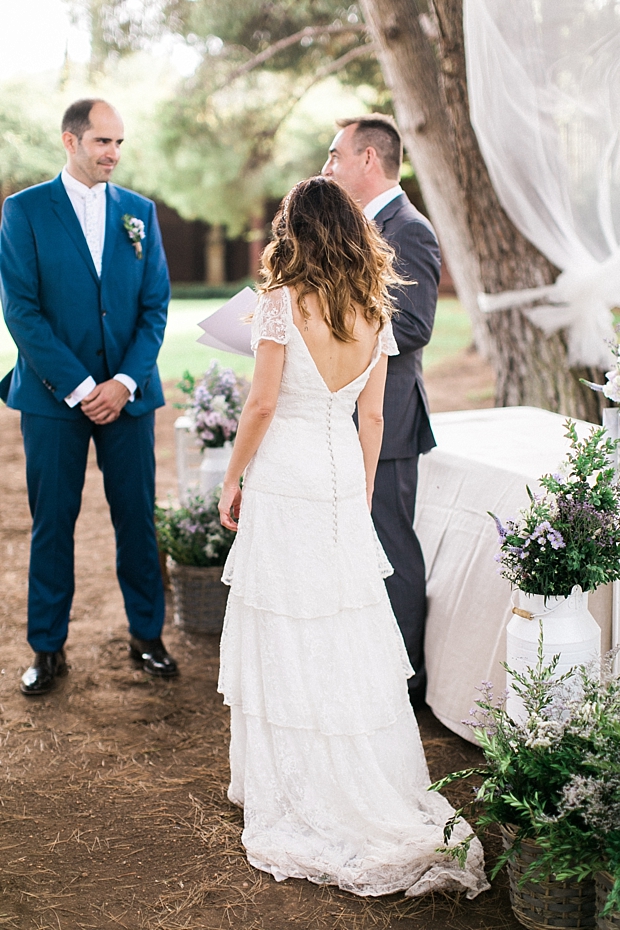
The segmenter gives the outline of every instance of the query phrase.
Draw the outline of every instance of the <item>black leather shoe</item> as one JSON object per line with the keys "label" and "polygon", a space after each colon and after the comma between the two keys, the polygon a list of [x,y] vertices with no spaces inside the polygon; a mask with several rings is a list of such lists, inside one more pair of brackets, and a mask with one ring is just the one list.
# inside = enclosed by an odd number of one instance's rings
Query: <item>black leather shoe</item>
{"label": "black leather shoe", "polygon": [[48,693],[54,686],[56,677],[67,674],[67,666],[63,650],[56,652],[36,652],[34,661],[31,667],[26,670],[21,679],[20,690],[25,696],[36,696]]}
{"label": "black leather shoe", "polygon": [[153,676],[167,678],[178,676],[178,668],[176,662],[168,653],[160,637],[153,640],[141,640],[132,636],[129,645],[129,650],[131,658],[142,667],[144,671]]}

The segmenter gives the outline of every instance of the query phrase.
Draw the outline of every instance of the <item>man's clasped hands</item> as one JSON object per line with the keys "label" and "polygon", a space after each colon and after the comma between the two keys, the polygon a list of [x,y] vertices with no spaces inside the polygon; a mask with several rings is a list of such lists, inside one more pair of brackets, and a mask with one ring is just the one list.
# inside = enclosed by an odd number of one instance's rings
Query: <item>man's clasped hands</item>
{"label": "man's clasped hands", "polygon": [[119,381],[114,379],[110,379],[97,385],[81,402],[81,409],[90,420],[98,425],[108,424],[116,420],[129,399],[130,393],[127,387]]}

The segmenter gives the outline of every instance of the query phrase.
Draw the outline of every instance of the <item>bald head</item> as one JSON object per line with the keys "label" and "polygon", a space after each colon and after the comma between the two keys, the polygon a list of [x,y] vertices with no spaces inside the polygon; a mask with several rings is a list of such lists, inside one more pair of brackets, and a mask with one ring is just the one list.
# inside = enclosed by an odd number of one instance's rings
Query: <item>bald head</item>
{"label": "bald head", "polygon": [[91,128],[90,115],[92,108],[97,104],[102,104],[113,109],[107,102],[100,98],[85,98],[76,101],[69,106],[63,115],[61,126],[61,133],[68,132],[74,134],[80,140],[87,129]]}
{"label": "bald head", "polygon": [[71,175],[89,187],[93,187],[97,183],[108,181],[120,158],[120,147],[123,141],[124,131],[123,123],[119,113],[114,107],[102,99],[89,98],[77,101],[66,110],[62,123],[62,139],[67,155],[67,169]]}

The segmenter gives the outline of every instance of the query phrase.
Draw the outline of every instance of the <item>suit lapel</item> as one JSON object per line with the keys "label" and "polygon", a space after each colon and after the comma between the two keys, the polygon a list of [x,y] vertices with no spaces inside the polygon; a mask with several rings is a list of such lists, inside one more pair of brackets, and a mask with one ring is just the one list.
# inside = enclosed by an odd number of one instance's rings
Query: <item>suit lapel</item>
{"label": "suit lapel", "polygon": [[80,255],[83,259],[97,284],[99,284],[99,279],[85,238],[79,221],[59,175],[52,183],[51,190],[51,198],[54,211],[74,243]]}
{"label": "suit lapel", "polygon": [[106,222],[104,248],[102,258],[102,279],[106,272],[110,264],[118,234],[122,227],[122,212],[119,192],[115,185],[108,183],[106,191]]}
{"label": "suit lapel", "polygon": [[380,232],[383,233],[386,223],[394,217],[406,201],[406,195],[403,193],[397,196],[391,201],[374,217],[374,221],[378,227]]}

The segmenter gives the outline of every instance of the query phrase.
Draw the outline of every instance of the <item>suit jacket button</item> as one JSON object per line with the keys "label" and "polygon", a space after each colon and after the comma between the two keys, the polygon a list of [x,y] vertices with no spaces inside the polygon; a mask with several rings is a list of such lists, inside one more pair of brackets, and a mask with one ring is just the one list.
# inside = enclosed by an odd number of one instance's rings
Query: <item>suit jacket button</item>
{"label": "suit jacket button", "polygon": [[107,311],[106,310],[102,310],[101,312],[101,316],[104,317],[107,315]]}
{"label": "suit jacket button", "polygon": [[96,355],[98,356],[102,356],[104,354],[104,350],[102,349],[100,349],[96,351]]}

